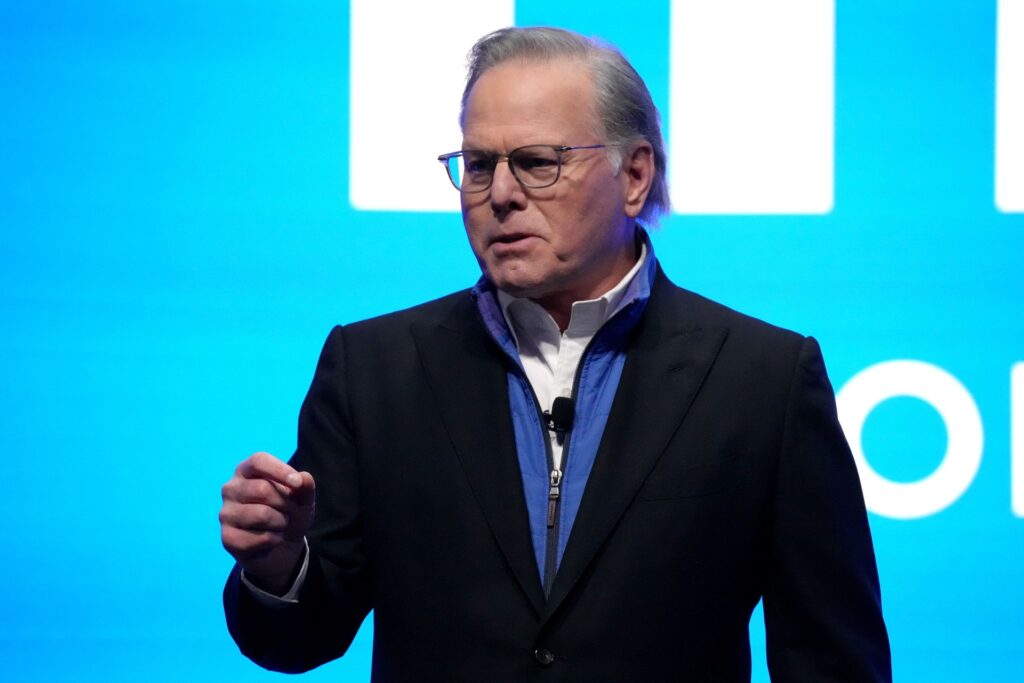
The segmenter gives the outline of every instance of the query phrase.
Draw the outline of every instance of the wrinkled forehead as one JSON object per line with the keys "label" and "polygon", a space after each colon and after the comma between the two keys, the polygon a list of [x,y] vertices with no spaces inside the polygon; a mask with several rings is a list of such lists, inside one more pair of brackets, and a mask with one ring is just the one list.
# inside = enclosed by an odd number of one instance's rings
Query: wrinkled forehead
{"label": "wrinkled forehead", "polygon": [[[550,59],[510,59],[490,67],[484,71],[473,85],[466,99],[462,123],[464,136],[469,140],[479,135],[521,133],[529,137],[534,130],[539,134],[561,133],[568,136],[597,135],[600,129],[595,110],[593,77],[585,61],[573,58]],[[542,142],[553,143],[552,139],[524,141],[520,143]],[[581,144],[578,140],[558,144]]]}

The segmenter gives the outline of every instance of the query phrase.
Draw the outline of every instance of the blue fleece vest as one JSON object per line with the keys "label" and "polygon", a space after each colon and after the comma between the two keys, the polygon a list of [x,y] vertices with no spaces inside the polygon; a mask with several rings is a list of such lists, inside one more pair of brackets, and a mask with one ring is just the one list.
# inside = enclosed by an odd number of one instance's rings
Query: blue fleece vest
{"label": "blue fleece vest", "polygon": [[[575,416],[564,453],[556,566],[560,564],[604,430],[625,362],[625,345],[628,335],[640,319],[648,301],[656,272],[656,263],[649,238],[643,233],[647,246],[646,260],[625,293],[626,304],[598,330],[579,361],[574,389]],[[483,277],[471,291],[487,331],[511,362],[507,376],[508,396],[535,557],[540,574],[544,575],[547,540],[547,520],[550,467],[548,456],[547,432],[534,393],[523,368],[514,340],[503,315],[493,285]]]}

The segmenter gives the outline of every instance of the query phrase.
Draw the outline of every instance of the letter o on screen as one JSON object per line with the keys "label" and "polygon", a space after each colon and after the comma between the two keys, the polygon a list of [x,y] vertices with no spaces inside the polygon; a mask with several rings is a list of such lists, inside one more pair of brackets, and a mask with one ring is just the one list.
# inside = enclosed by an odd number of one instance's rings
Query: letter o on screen
{"label": "letter o on screen", "polygon": [[[867,508],[878,514],[895,519],[915,519],[935,514],[955,502],[971,484],[980,466],[983,449],[983,426],[977,406],[967,389],[953,376],[941,368],[928,363],[910,360],[893,360],[872,365],[851,378],[837,395],[839,418],[851,447],[861,479]],[[940,464],[931,474],[915,482],[893,482],[874,470],[864,455],[861,439],[863,426],[871,411],[886,399],[903,396],[917,398],[930,404],[942,417],[948,436],[947,449]]]}

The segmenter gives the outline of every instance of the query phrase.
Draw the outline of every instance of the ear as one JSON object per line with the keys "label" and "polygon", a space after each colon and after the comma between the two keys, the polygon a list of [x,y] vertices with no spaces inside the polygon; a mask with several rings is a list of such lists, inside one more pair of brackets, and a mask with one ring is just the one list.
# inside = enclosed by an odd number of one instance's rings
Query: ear
{"label": "ear", "polygon": [[622,181],[624,185],[625,212],[628,217],[635,218],[641,213],[652,185],[655,172],[655,165],[653,149],[650,143],[644,139],[633,145],[629,152],[622,159],[621,167]]}

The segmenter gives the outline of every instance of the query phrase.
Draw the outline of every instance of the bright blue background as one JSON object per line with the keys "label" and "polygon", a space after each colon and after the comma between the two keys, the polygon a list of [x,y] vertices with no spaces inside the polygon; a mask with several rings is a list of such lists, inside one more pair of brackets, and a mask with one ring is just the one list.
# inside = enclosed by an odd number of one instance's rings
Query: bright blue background
{"label": "bright blue background", "polygon": [[[0,394],[2,469],[0,660],[8,681],[280,681],[239,656],[223,627],[219,592],[230,565],[218,536],[219,488],[239,461],[255,449],[290,454],[297,411],[328,328],[468,286],[478,276],[456,214],[357,213],[348,204],[348,5],[341,2],[92,2],[0,4]],[[909,522],[871,516],[898,679],[910,681],[1013,680],[1024,666],[1024,521],[1011,516],[1009,498],[1009,368],[1024,357],[1023,275],[1024,215],[998,214],[993,203],[995,2],[972,0],[839,1],[836,9],[836,208],[826,216],[672,217],[654,238],[659,257],[675,281],[747,312],[819,337],[836,387],[870,364],[899,357],[929,361],[956,375],[974,395],[985,425],[985,452],[979,475],[960,501],[935,516]],[[664,112],[668,99],[668,1],[636,9],[617,2],[598,12],[591,2],[518,1],[517,24],[551,23],[606,37],[621,46],[643,74]],[[920,479],[937,465],[947,438],[937,413],[921,401],[898,398],[879,407],[865,425],[864,448],[876,469],[896,480]],[[366,680],[370,637],[366,630],[347,657],[307,676],[306,680]],[[760,628],[755,619],[755,661],[764,659]]]}

